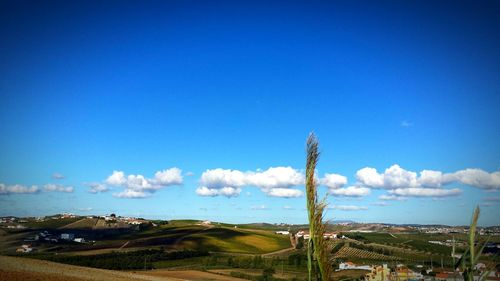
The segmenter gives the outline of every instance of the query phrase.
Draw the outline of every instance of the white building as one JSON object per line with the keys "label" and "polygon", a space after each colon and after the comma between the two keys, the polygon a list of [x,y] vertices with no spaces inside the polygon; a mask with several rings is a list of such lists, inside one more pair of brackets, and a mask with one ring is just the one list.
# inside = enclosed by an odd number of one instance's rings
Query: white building
{"label": "white building", "polygon": [[73,240],[75,238],[74,235],[75,234],[69,233],[62,233],[60,236],[61,239],[66,240]]}
{"label": "white building", "polygon": [[357,265],[351,262],[344,262],[346,263],[341,263],[340,262],[338,271],[343,270],[357,269],[362,270],[366,270],[370,271],[372,270],[372,266],[368,265]]}

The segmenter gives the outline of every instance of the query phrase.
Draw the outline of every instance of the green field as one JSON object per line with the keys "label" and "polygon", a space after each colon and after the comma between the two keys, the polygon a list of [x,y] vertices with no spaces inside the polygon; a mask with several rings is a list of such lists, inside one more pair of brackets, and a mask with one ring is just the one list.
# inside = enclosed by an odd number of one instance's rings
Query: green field
{"label": "green field", "polygon": [[[0,238],[0,244],[3,254],[15,254],[16,248],[26,243],[24,240],[44,230],[57,237],[61,233],[72,233],[89,241],[85,243],[66,241],[53,242],[37,241],[30,242],[36,250],[29,254],[16,254],[23,256],[85,266],[124,270],[157,268],[173,270],[207,270],[230,276],[258,278],[265,268],[276,268],[275,276],[284,280],[292,280],[294,275],[303,277],[307,269],[306,249],[292,250],[289,236],[275,234],[276,230],[290,229],[292,233],[307,228],[303,225],[285,226],[262,223],[236,225],[232,224],[216,223],[205,225],[196,220],[156,221],[139,225],[129,225],[124,222],[115,223],[96,218],[73,218],[69,219],[51,219],[41,222],[31,221],[25,224],[29,228],[23,229],[3,229]],[[369,265],[387,263],[391,264],[402,263],[414,269],[419,265],[426,267],[452,267],[451,247],[429,243],[429,241],[442,241],[454,239],[459,243],[465,242],[466,234],[437,234],[390,232],[343,232],[349,239],[329,240],[333,249],[332,262],[335,267],[341,262],[346,261]],[[344,271],[335,274],[340,278],[358,278],[363,275],[363,271],[351,273]],[[338,231],[345,226],[331,226]],[[493,237],[490,241],[496,242],[499,237]],[[187,256],[181,253],[196,253]],[[457,247],[459,253],[464,248]]]}

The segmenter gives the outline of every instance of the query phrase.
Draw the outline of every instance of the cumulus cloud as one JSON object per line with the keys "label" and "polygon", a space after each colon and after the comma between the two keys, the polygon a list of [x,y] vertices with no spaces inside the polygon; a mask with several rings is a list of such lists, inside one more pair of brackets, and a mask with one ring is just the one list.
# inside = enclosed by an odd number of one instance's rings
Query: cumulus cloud
{"label": "cumulus cloud", "polygon": [[123,192],[114,193],[113,196],[120,198],[143,198],[151,196],[156,191],[162,188],[173,185],[181,185],[183,182],[182,171],[177,167],[172,168],[156,172],[153,178],[147,178],[142,175],[127,175],[122,171],[115,171],[103,182],[108,185],[121,187],[125,189]]}
{"label": "cumulus cloud", "polygon": [[340,188],[347,184],[347,178],[344,176],[337,174],[330,174],[326,173],[322,179],[320,179],[320,184],[321,184],[327,187],[331,190]]}
{"label": "cumulus cloud", "polygon": [[74,190],[73,186],[65,186],[61,184],[54,184],[51,183],[44,185],[44,191],[49,192],[63,192],[70,193],[74,191]]}
{"label": "cumulus cloud", "polygon": [[335,196],[356,197],[360,197],[365,196],[370,194],[370,189],[365,187],[354,186],[350,186],[346,188],[331,189],[330,188],[329,193]]}
{"label": "cumulus cloud", "polygon": [[118,198],[129,198],[133,199],[138,198],[146,198],[151,196],[151,193],[129,189],[125,189],[124,191],[117,193],[115,193],[112,195]]}
{"label": "cumulus cloud", "polygon": [[232,197],[238,197],[241,192],[241,188],[230,187],[214,188],[209,188],[205,186],[203,186],[196,189],[196,193],[200,196],[204,196],[213,197],[221,195],[221,196]]}
{"label": "cumulus cloud", "polygon": [[357,180],[363,185],[374,188],[379,188],[392,189],[399,188],[418,187],[417,176],[416,172],[411,172],[401,168],[399,165],[394,165],[386,169],[384,173],[378,173],[376,169],[368,167],[359,170],[356,174]]}
{"label": "cumulus cloud", "polygon": [[64,179],[65,177],[65,176],[57,172],[56,172],[52,174],[52,178],[55,179],[59,180],[60,179]]}
{"label": "cumulus cloud", "polygon": [[489,173],[480,169],[466,169],[462,170],[456,172],[452,174],[445,175],[447,180],[451,182],[452,181],[458,181],[464,184],[484,189],[491,190],[500,190],[500,171],[492,172],[494,173]]}
{"label": "cumulus cloud", "polygon": [[365,206],[347,205],[332,205],[334,206],[330,206],[329,209],[332,209],[346,211],[353,211],[366,210],[369,208]]}
{"label": "cumulus cloud", "polygon": [[163,186],[176,185],[181,185],[183,182],[183,178],[181,174],[182,172],[179,168],[173,167],[175,168],[172,168],[161,171],[156,172],[153,181],[153,185]]}
{"label": "cumulus cloud", "polygon": [[462,191],[457,188],[451,189],[429,188],[413,187],[408,188],[399,188],[389,191],[389,193],[395,195],[399,196],[416,197],[444,197],[455,196],[460,195]]}
{"label": "cumulus cloud", "polygon": [[110,189],[109,188],[106,184],[97,182],[93,182],[89,183],[85,183],[83,184],[89,188],[88,192],[93,193],[106,192]]}
{"label": "cumulus cloud", "polygon": [[395,164],[388,168],[383,173],[379,173],[375,168],[366,167],[357,171],[356,176],[359,184],[371,188],[387,189],[410,188],[439,188],[451,183],[460,183],[471,186],[488,190],[500,190],[500,171],[489,173],[480,169],[468,169],[457,171],[453,173],[444,173],[440,171],[428,170],[422,170],[418,176],[416,172],[406,170]]}
{"label": "cumulus cloud", "polygon": [[117,171],[115,170],[105,181],[107,184],[115,186],[119,186],[125,183],[126,181],[126,179],[123,171]]}
{"label": "cumulus cloud", "polygon": [[1,183],[0,184],[0,195],[19,194],[31,194],[39,192],[39,190],[38,186],[34,185],[30,186],[21,185],[17,184],[13,185],[8,185]]}
{"label": "cumulus cloud", "polygon": [[424,170],[420,172],[420,176],[418,179],[418,183],[422,186],[427,187],[431,187],[436,188],[440,187],[447,182],[444,181],[443,173],[439,171],[428,170]]}
{"label": "cumulus cloud", "polygon": [[304,177],[302,173],[290,167],[272,167],[264,171],[259,170],[255,171],[249,171],[243,172],[238,170],[224,169],[216,169],[206,170],[202,175],[200,181],[200,186],[196,191],[197,194],[203,196],[216,196],[220,195],[230,197],[237,196],[241,193],[241,188],[245,186],[254,186],[259,188],[269,196],[276,197],[282,197],[286,198],[302,196],[302,191],[291,187],[304,184]]}
{"label": "cumulus cloud", "polygon": [[449,189],[443,187],[452,183],[459,183],[470,186],[483,189],[487,191],[495,191],[500,190],[500,171],[489,173],[480,169],[466,169],[457,171],[453,173],[444,173],[440,171],[430,170],[422,170],[418,175],[416,172],[405,170],[396,164],[386,169],[383,173],[379,173],[375,168],[366,167],[357,171],[356,176],[358,185],[365,187],[379,189],[387,189],[391,195],[382,195],[386,197],[380,200],[400,200],[401,197],[442,197],[455,196],[461,194],[461,190],[457,188]]}

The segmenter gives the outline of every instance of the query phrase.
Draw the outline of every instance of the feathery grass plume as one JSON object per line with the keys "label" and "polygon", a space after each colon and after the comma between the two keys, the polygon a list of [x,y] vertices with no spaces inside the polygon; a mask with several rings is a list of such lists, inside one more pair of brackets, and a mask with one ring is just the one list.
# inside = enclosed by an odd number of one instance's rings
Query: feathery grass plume
{"label": "feathery grass plume", "polygon": [[329,263],[329,248],[324,237],[326,226],[323,222],[323,213],[326,206],[325,199],[318,203],[317,194],[317,184],[315,176],[316,167],[319,157],[319,143],[314,133],[311,133],[307,140],[306,178],[306,194],[310,236],[307,255],[308,259],[308,264],[309,280],[311,281],[312,279],[313,270],[317,270],[319,275],[317,279],[322,280],[330,280],[331,272],[331,267]]}
{"label": "feathery grass plume", "polygon": [[[480,215],[480,210],[478,206],[477,206],[474,211],[472,219],[469,230],[469,236],[468,247],[465,252],[459,260],[455,266],[455,268],[462,266],[463,270],[463,276],[465,281],[474,281],[474,271],[477,264],[481,256],[483,251],[489,240],[489,238],[485,241],[481,245],[479,240],[476,236],[477,223]],[[480,275],[478,280],[481,281],[485,280],[490,271],[491,270],[487,270]],[[476,246],[478,247],[476,251]]]}

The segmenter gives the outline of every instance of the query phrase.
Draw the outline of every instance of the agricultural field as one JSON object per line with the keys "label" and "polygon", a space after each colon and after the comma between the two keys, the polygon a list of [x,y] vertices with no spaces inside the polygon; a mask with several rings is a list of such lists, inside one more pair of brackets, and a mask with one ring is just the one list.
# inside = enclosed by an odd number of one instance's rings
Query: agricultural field
{"label": "agricultural field", "polygon": [[[120,221],[107,221],[101,218],[91,218],[52,219],[41,222],[28,222],[26,229],[2,229],[0,233],[0,250],[2,254],[29,257],[40,262],[49,261],[75,266],[113,270],[117,272],[137,272],[150,278],[177,278],[193,280],[256,280],[262,277],[266,270],[272,269],[275,280],[304,280],[307,276],[306,248],[294,249],[289,235],[278,235],[274,231],[287,229],[283,226],[263,223],[239,225],[219,223],[204,223],[194,220],[160,221],[148,222],[138,225],[133,225]],[[429,243],[429,241],[444,241],[455,238],[457,242],[457,252],[461,251],[460,243],[465,239],[465,234],[427,234],[415,232],[404,232],[400,231],[382,232],[341,232],[348,238],[331,240],[333,267],[337,267],[340,262],[350,261],[358,264],[373,265],[402,263],[413,268],[419,264],[427,267],[452,266],[451,247]],[[35,250],[30,253],[15,253],[16,249],[41,231],[46,231],[57,237],[62,233],[72,233],[76,236],[85,238],[85,243],[61,240],[57,242],[33,241],[29,242]],[[358,279],[366,273],[362,270],[345,270],[334,273],[340,279]],[[5,271],[1,273],[9,277],[9,280],[30,280],[32,273],[14,273]],[[53,280],[50,272],[43,272],[40,280]],[[293,233],[308,228],[296,225],[288,229]],[[368,225],[362,229],[376,229],[378,225]],[[331,228],[346,230],[346,226],[331,226]]]}
{"label": "agricultural field", "polygon": [[376,261],[374,260],[385,261],[391,261],[398,260],[398,258],[394,256],[385,255],[361,249],[350,247],[345,245],[338,251],[332,256],[337,259],[356,260],[371,260]]}

